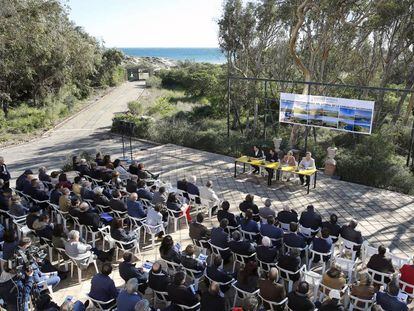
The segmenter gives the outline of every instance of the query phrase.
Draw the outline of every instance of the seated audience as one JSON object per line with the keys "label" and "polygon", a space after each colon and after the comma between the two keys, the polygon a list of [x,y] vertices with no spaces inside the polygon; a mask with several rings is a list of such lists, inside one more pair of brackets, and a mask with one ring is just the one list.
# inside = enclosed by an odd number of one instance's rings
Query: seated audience
{"label": "seated audience", "polygon": [[101,227],[102,223],[100,217],[100,215],[93,210],[89,205],[87,202],[82,202],[79,206],[79,213],[78,217],[79,219],[79,223],[82,225],[88,226],[91,230],[96,232]]}
{"label": "seated audience", "polygon": [[132,249],[135,245],[132,241],[136,240],[137,236],[135,232],[129,232],[125,229],[123,227],[123,223],[122,219],[116,218],[114,218],[111,223],[110,228],[110,233],[111,237],[117,241],[123,242],[123,248],[128,249]]}
{"label": "seated audience", "polygon": [[182,203],[177,198],[175,193],[170,193],[168,196],[167,202],[166,206],[168,210],[173,211],[175,217],[179,217],[183,211],[184,207]]}
{"label": "seated audience", "polygon": [[259,209],[259,215],[262,220],[267,220],[269,216],[277,217],[276,216],[275,210],[272,207],[272,202],[270,199],[266,199],[264,203],[265,206]]}
{"label": "seated audience", "polygon": [[[224,230],[226,229],[228,224],[228,220],[224,217],[220,222],[220,226],[216,227],[211,230],[211,237],[210,241],[212,245],[225,249],[229,247],[229,242],[230,238],[228,233]],[[220,251],[220,253],[225,262],[231,258],[232,254],[230,250],[225,250],[227,251]]]}
{"label": "seated audience", "polygon": [[336,214],[331,214],[330,216],[330,220],[325,222],[322,222],[321,227],[324,228],[328,228],[331,236],[339,237],[339,236],[341,229],[337,222],[338,218]]}
{"label": "seated audience", "polygon": [[241,219],[240,223],[241,227],[242,230],[251,233],[259,233],[259,227],[257,222],[253,220],[253,213],[251,209],[247,209],[245,213],[245,217]]}
{"label": "seated audience", "polygon": [[47,201],[49,200],[49,196],[47,192],[46,191],[41,189],[39,180],[35,178],[34,177],[31,181],[31,186],[27,192],[25,194],[29,195],[31,198],[40,201]]}
{"label": "seated audience", "polygon": [[69,212],[71,206],[71,202],[70,191],[68,188],[62,188],[62,194],[59,198],[59,210],[65,213]]}
{"label": "seated audience", "polygon": [[380,291],[376,293],[376,303],[383,308],[384,311],[407,311],[408,309],[407,304],[401,301],[398,297],[399,292],[399,288],[397,283],[396,280],[392,280],[387,286],[387,290],[384,292],[385,291]]}
{"label": "seated audience", "polygon": [[211,232],[210,231],[207,227],[202,224],[204,218],[202,213],[198,213],[196,217],[196,220],[190,223],[189,226],[189,235],[191,239],[196,240],[198,241],[203,240],[207,241],[210,237]]}
{"label": "seated audience", "polygon": [[290,247],[295,248],[305,248],[307,244],[305,238],[301,235],[297,233],[298,228],[298,224],[293,222],[291,222],[289,226],[290,228],[290,232],[284,234],[283,240],[284,244]]}
{"label": "seated audience", "polygon": [[[385,256],[387,249],[382,245],[381,244],[378,248],[378,254],[373,254],[367,264],[367,268],[383,273],[387,273],[390,274],[395,272],[395,270],[393,266],[392,261],[390,258],[386,258]],[[375,274],[374,279],[378,281],[381,281],[381,277],[380,275],[376,275]],[[386,277],[385,281],[387,284],[390,280],[391,279],[387,278]]]}
{"label": "seated audience", "polygon": [[283,208],[283,210],[278,213],[277,218],[280,223],[285,224],[290,224],[291,222],[298,223],[298,216],[296,212],[296,211],[290,209],[289,206],[285,205]]}
{"label": "seated audience", "polygon": [[[315,236],[312,241],[312,246],[311,248],[315,251],[321,253],[327,253],[331,252],[332,248],[332,240],[329,233],[329,229],[325,227],[321,230],[321,237]],[[315,255],[313,260],[314,262],[318,262],[320,261],[320,257],[319,255]],[[325,262],[329,260],[331,256],[324,256],[324,260]]]}
{"label": "seated audience", "polygon": [[168,196],[166,192],[166,191],[165,187],[161,186],[158,190],[158,191],[153,194],[153,197],[151,203],[155,205],[157,204],[161,204],[164,206],[166,205]]}
{"label": "seated audience", "polygon": [[124,289],[120,291],[116,301],[117,305],[117,311],[135,311],[135,307],[137,303],[143,299],[141,295],[138,292],[138,287],[139,285],[137,279],[133,278],[130,278],[126,284]]}
{"label": "seated audience", "polygon": [[139,200],[138,202],[138,197],[137,193],[131,193],[127,201],[127,207],[128,215],[132,217],[140,219],[146,217],[146,212],[144,209],[143,205]]}
{"label": "seated audience", "polygon": [[167,227],[167,217],[164,218],[163,213],[162,215],[161,211],[163,207],[161,204],[157,204],[153,207],[154,208],[150,207],[147,212],[146,224],[153,227],[151,229],[153,233],[157,234],[160,239],[164,233],[163,228]]}
{"label": "seated audience", "polygon": [[155,311],[155,309],[150,307],[150,302],[146,299],[142,299],[136,303],[134,311]]}
{"label": "seated audience", "polygon": [[245,265],[245,266],[240,269],[238,273],[236,285],[239,289],[249,292],[253,292],[257,289],[258,279],[259,279],[257,265],[255,261],[248,261]]}
{"label": "seated audience", "polygon": [[119,273],[122,279],[126,282],[127,282],[132,278],[134,278],[138,280],[139,286],[138,288],[140,292],[144,295],[147,287],[148,273],[144,272],[142,268],[136,268],[134,263],[132,262],[133,260],[133,254],[130,252],[125,252],[123,255],[123,259],[124,261],[119,264]]}
{"label": "seated audience", "polygon": [[[262,223],[260,227],[260,232],[262,236],[266,236],[273,240],[278,240],[283,238],[284,233],[283,229],[280,228],[276,226],[276,221],[274,217],[275,216],[269,216],[267,219],[267,223]],[[281,240],[277,242],[274,242],[274,246],[281,246],[282,242]]]}
{"label": "seated audience", "polygon": [[171,300],[173,304],[176,304],[188,306],[193,306],[199,302],[199,297],[193,292],[191,288],[188,288],[184,285],[186,276],[185,272],[179,271],[174,274],[173,282],[168,285],[167,289],[168,295]]}
{"label": "seated audience", "polygon": [[219,285],[215,282],[211,282],[208,291],[204,293],[201,297],[201,311],[221,310],[225,310],[225,299],[220,294],[220,289]]}
{"label": "seated audience", "polygon": [[[351,220],[348,225],[344,225],[341,229],[340,233],[341,237],[347,240],[357,244],[362,244],[363,241],[361,232],[355,229],[356,228],[358,224],[356,220]],[[354,251],[355,250],[360,250],[360,245],[359,247],[355,247]]]}
{"label": "seated audience", "polygon": [[78,166],[78,171],[79,171],[81,176],[87,175],[88,177],[90,174],[90,168],[86,159],[82,158],[80,160],[79,168]]}
{"label": "seated audience", "polygon": [[238,254],[248,256],[255,254],[255,248],[254,244],[249,241],[243,240],[242,237],[241,233],[238,231],[234,231],[232,234],[232,240],[229,241],[229,247],[232,252]]}
{"label": "seated audience", "polygon": [[208,208],[212,210],[212,214],[214,214],[220,203],[220,200],[217,195],[213,189],[213,182],[210,180],[207,182],[205,187],[201,187],[200,190],[200,197],[203,199],[207,200],[208,204]]}
{"label": "seated audience", "polygon": [[94,197],[93,195],[93,200],[94,204],[99,205],[105,207],[109,206],[109,203],[110,201],[107,196],[104,195],[103,191],[104,191],[102,187],[101,187],[98,186],[93,189]]}
{"label": "seated audience", "polygon": [[148,278],[148,286],[152,289],[156,291],[162,292],[166,292],[168,286],[171,281],[170,275],[165,271],[162,268],[162,264],[158,261],[153,264],[153,265],[149,273]]}
{"label": "seated audience", "polygon": [[189,244],[181,254],[180,260],[183,267],[193,270],[198,272],[199,273],[194,273],[195,277],[200,277],[203,273],[205,269],[205,263],[202,262],[195,258],[195,246],[191,244]]}
{"label": "seated audience", "polygon": [[176,244],[175,246],[173,240],[171,236],[170,235],[166,235],[163,239],[160,246],[159,250],[161,258],[167,261],[172,262],[179,264],[181,263],[181,257],[179,253],[179,249]]}
{"label": "seated audience", "polygon": [[[300,253],[297,249],[292,249],[288,252],[280,256],[279,260],[278,258],[277,266],[282,269],[289,271],[289,278],[294,281],[298,281],[300,277],[300,273],[294,273],[299,270],[301,264]],[[281,275],[282,277],[287,278],[287,277],[283,271],[282,270]]]}
{"label": "seated audience", "polygon": [[154,174],[147,170],[145,168],[143,163],[139,163],[138,166],[137,174],[135,175],[138,175],[139,179],[158,179],[159,175],[160,174]]}
{"label": "seated audience", "polygon": [[288,294],[288,306],[291,310],[296,311],[311,311],[315,310],[315,306],[308,296],[309,288],[309,284],[305,281],[300,281],[294,290]]}
{"label": "seated audience", "polygon": [[221,222],[222,219],[226,218],[228,221],[229,222],[228,225],[232,227],[237,227],[239,224],[238,220],[234,214],[229,212],[230,206],[229,202],[227,201],[223,201],[221,205],[221,210],[218,211],[217,216],[218,221]]}
{"label": "seated audience", "polygon": [[14,215],[12,216],[20,217],[25,215],[28,213],[29,209],[21,203],[21,199],[20,196],[16,195],[13,195],[11,198],[11,204],[9,210],[9,214]]}
{"label": "seated audience", "polygon": [[53,224],[50,224],[49,214],[41,214],[33,223],[33,228],[38,236],[42,238],[45,238],[49,240],[52,240],[53,232]]}
{"label": "seated audience", "polygon": [[325,300],[318,309],[318,310],[323,311],[345,311],[345,307],[344,306],[341,302],[341,298],[340,293],[338,290],[331,290],[329,293],[329,299]]}
{"label": "seated audience", "polygon": [[[364,300],[368,300],[372,299],[375,294],[376,291],[374,286],[372,285],[372,281],[371,276],[367,273],[362,273],[359,278],[359,282],[356,284],[351,286],[351,295]],[[359,307],[363,307],[362,303]]]}
{"label": "seated audience", "polygon": [[259,213],[259,209],[257,205],[255,204],[254,203],[254,195],[249,194],[247,195],[246,195],[245,199],[239,206],[240,212],[241,210],[244,214],[249,209],[252,211],[253,215],[258,215]]}
{"label": "seated audience", "polygon": [[[213,257],[212,264],[206,268],[206,274],[208,278],[216,282],[223,283],[229,283],[232,279],[233,281],[233,276],[229,273],[227,272],[223,269],[221,267],[223,263],[221,256],[215,255]],[[229,284],[227,285],[221,285],[220,287],[222,292],[224,293],[232,286]]]}
{"label": "seated audience", "polygon": [[[105,309],[116,304],[116,298],[118,297],[119,291],[116,287],[114,282],[110,275],[112,272],[112,265],[109,263],[104,263],[101,268],[99,273],[94,275],[91,281],[91,286],[90,290],[89,295],[93,299],[105,302],[109,302],[103,306]],[[108,301],[113,300],[112,302]]]}
{"label": "seated audience", "polygon": [[114,248],[107,252],[101,251],[95,248],[93,248],[89,245],[79,241],[80,236],[79,231],[73,230],[68,233],[68,240],[65,245],[66,254],[78,262],[81,267],[87,268],[91,256],[96,255],[99,260],[103,262],[107,261],[111,261],[114,252]]}
{"label": "seated audience", "polygon": [[154,194],[150,191],[145,188],[146,186],[146,184],[144,180],[139,180],[137,183],[137,191],[136,191],[140,199],[145,199],[151,202]]}
{"label": "seated audience", "polygon": [[15,188],[19,191],[23,191],[23,190],[25,187],[30,185],[29,175],[30,177],[33,173],[30,169],[26,169],[23,174],[18,177],[16,181],[16,186]]}
{"label": "seated audience", "polygon": [[[268,279],[260,279],[259,282],[260,295],[266,300],[273,302],[279,303],[286,297],[286,293],[285,289],[283,285],[277,283],[279,275],[276,267],[272,267],[268,273]],[[268,303],[264,302],[264,308],[269,309],[270,307]],[[282,306],[276,310],[284,310],[284,306]]]}
{"label": "seated audience", "polygon": [[121,198],[121,194],[119,190],[116,189],[112,191],[112,199],[110,199],[109,203],[109,207],[113,210],[123,212],[127,211],[124,201]]}
{"label": "seated audience", "polygon": [[[345,276],[342,272],[341,267],[333,263],[329,269],[323,274],[322,281],[321,283],[327,287],[331,288],[332,289],[342,290],[346,284],[346,280]],[[326,291],[325,294],[329,294]]]}
{"label": "seated audience", "polygon": [[258,246],[256,246],[256,255],[257,259],[263,262],[268,263],[272,263],[276,261],[278,254],[278,249],[274,246],[272,246],[272,243],[269,237],[265,236],[262,239],[262,244]]}
{"label": "seated audience", "polygon": [[[183,191],[183,192],[187,192],[187,182],[186,178],[181,179],[183,180],[177,180],[177,189]],[[188,195],[187,198],[188,200]]]}
{"label": "seated audience", "polygon": [[322,223],[322,219],[320,214],[316,212],[313,205],[308,205],[306,211],[302,212],[301,216],[299,220],[300,225],[306,228],[311,228],[309,229],[315,230],[319,229]]}
{"label": "seated audience", "polygon": [[130,176],[130,174],[128,172],[121,163],[120,159],[116,159],[113,163],[115,171],[119,173],[120,178],[124,180],[128,179]]}
{"label": "seated audience", "polygon": [[126,187],[126,191],[129,193],[133,193],[137,191],[138,187],[138,176],[135,175],[131,175],[129,179],[127,180]]}

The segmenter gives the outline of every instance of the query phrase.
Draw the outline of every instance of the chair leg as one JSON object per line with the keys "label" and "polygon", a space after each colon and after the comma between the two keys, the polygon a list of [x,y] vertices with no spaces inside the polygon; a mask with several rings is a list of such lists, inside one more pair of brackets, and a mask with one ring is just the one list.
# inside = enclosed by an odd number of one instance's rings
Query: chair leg
{"label": "chair leg", "polygon": [[78,267],[78,268],[78,281],[80,285],[81,283],[82,278],[81,271],[80,267]]}
{"label": "chair leg", "polygon": [[93,262],[96,272],[99,273],[99,270],[98,269],[96,260],[93,261]]}
{"label": "chair leg", "polygon": [[49,246],[48,245],[49,251],[49,256],[50,262],[53,262],[52,252],[53,252],[52,248]]}
{"label": "chair leg", "polygon": [[234,298],[233,303],[233,307],[237,306],[236,305],[237,299],[237,291],[236,289]]}

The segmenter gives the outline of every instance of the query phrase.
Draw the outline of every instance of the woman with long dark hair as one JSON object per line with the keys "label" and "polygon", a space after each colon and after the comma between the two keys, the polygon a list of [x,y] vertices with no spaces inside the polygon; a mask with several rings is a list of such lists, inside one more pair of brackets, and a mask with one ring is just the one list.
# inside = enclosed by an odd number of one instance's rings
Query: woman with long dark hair
{"label": "woman with long dark hair", "polygon": [[168,261],[177,263],[181,263],[180,255],[179,252],[179,248],[178,250],[176,246],[175,248],[174,242],[171,236],[170,235],[166,235],[163,239],[160,246],[159,250],[161,258]]}

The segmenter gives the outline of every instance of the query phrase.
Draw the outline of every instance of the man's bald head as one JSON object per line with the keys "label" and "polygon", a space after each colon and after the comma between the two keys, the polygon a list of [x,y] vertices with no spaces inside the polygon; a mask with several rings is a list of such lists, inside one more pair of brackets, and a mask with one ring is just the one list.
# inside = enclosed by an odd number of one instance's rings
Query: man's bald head
{"label": "man's bald head", "polygon": [[129,197],[129,198],[131,201],[135,201],[139,198],[138,197],[137,193],[133,192],[135,193],[131,193]]}
{"label": "man's bald head", "polygon": [[278,277],[278,272],[277,268],[273,267],[272,267],[269,272],[268,275],[269,280],[273,281],[277,281]]}
{"label": "man's bald head", "polygon": [[152,267],[153,272],[156,273],[160,272],[161,268],[161,265],[159,261],[158,261],[154,263]]}

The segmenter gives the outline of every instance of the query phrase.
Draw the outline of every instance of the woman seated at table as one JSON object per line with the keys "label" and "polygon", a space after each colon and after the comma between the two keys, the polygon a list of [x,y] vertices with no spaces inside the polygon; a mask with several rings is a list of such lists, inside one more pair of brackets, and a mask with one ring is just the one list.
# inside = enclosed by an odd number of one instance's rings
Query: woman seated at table
{"label": "woman seated at table", "polygon": [[[311,152],[306,152],[306,156],[303,158],[299,164],[299,169],[307,170],[310,169],[314,169],[316,168],[315,163],[315,161],[312,157],[312,156]],[[303,176],[305,175],[299,175],[299,177],[301,181],[301,185],[308,186],[310,182],[310,177],[309,175]],[[304,185],[304,180],[306,177],[306,182]]]}
{"label": "woman seated at table", "polygon": [[[268,154],[266,156],[266,161],[274,163],[279,161],[278,155],[273,148],[270,148]],[[274,169],[265,168],[270,176],[271,180],[273,178],[274,170]]]}
{"label": "woman seated at table", "polygon": [[[285,156],[284,154],[284,156],[280,162],[281,164],[281,166],[296,167],[297,165],[297,163],[292,150],[289,150]],[[288,172],[283,172],[283,175],[281,176],[285,176],[287,179],[287,181],[290,181],[290,176],[291,178],[292,174]]]}

